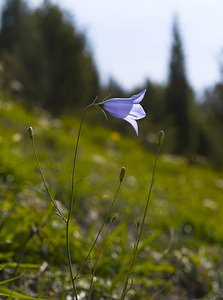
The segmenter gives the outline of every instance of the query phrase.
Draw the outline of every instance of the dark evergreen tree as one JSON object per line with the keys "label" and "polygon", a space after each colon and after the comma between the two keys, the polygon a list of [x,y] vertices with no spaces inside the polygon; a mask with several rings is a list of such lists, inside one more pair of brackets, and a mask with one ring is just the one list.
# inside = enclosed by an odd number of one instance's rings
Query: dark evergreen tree
{"label": "dark evergreen tree", "polygon": [[22,0],[9,0],[4,3],[1,16],[1,23],[0,42],[0,46],[1,50],[5,50],[9,52],[13,52],[19,39],[21,38],[22,33],[24,29],[24,25],[29,12],[26,2]]}
{"label": "dark evergreen tree", "polygon": [[166,112],[173,127],[175,132],[175,144],[173,152],[177,154],[187,154],[190,148],[191,140],[190,108],[191,104],[191,91],[186,76],[184,56],[182,43],[180,34],[178,24],[175,19],[173,26],[173,42],[171,52],[170,62],[169,67],[169,74],[167,87],[166,106]]}
{"label": "dark evergreen tree", "polygon": [[220,61],[220,80],[212,87],[205,90],[204,97],[202,107],[204,114],[205,118],[206,118],[210,128],[212,128],[213,132],[213,135],[217,135],[220,141],[223,134],[223,61]]}
{"label": "dark evergreen tree", "polygon": [[[214,166],[220,168],[223,164],[222,138],[223,134],[223,62],[220,62],[220,72],[221,76],[219,81],[213,87],[206,89],[201,107],[203,114],[203,119],[205,124],[208,129],[209,133],[209,141],[208,147],[204,147],[203,151],[206,150],[208,156],[211,160],[213,162]],[[203,137],[207,139],[207,134]]]}
{"label": "dark evergreen tree", "polygon": [[49,88],[47,98],[46,107],[51,110],[57,113],[64,111],[68,111],[75,110],[78,105],[84,105],[94,99],[98,92],[99,84],[97,72],[93,61],[91,55],[87,49],[85,37],[77,31],[67,16],[55,5],[53,5],[46,1],[38,12],[40,29],[42,33],[45,52],[47,58],[48,68],[48,82]]}
{"label": "dark evergreen tree", "polygon": [[56,114],[76,111],[78,106],[84,106],[95,98],[98,93],[99,85],[99,81],[97,71],[91,54],[87,46],[85,36],[77,31],[74,24],[65,12],[60,9],[57,5],[53,5],[50,1],[45,1],[40,8],[34,11],[28,10],[24,0],[6,0],[2,14],[2,23],[0,33],[1,47],[1,59],[7,74],[6,83],[16,79],[23,87],[23,95],[28,103],[34,103],[39,104]]}
{"label": "dark evergreen tree", "polygon": [[147,92],[144,98],[143,102],[143,106],[148,114],[149,114],[150,118],[151,121],[154,126],[157,127],[156,125],[161,126],[165,121],[165,112],[166,114],[165,107],[166,107],[165,102],[165,96],[166,88],[164,85],[155,83],[149,80],[147,80],[145,86]]}

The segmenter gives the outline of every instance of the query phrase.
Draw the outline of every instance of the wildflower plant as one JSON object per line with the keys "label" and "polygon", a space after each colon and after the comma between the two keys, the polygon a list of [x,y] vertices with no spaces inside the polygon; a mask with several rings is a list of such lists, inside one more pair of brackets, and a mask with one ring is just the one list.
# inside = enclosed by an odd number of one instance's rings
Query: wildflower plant
{"label": "wildflower plant", "polygon": [[[100,240],[100,245],[95,262],[92,267],[88,299],[92,299],[92,291],[94,282],[94,278],[98,261],[102,253],[106,243],[106,238],[109,233],[105,230],[104,238],[101,239],[102,232],[108,224],[113,222],[115,218],[113,213],[114,208],[125,174],[125,167],[121,168],[119,176],[119,182],[112,201],[108,209],[104,219],[89,250],[78,271],[74,274],[71,254],[70,239],[70,224],[73,213],[73,208],[76,200],[75,195],[76,182],[75,182],[78,151],[83,123],[87,112],[91,107],[99,107],[106,116],[106,111],[112,116],[126,121],[131,124],[137,135],[138,135],[138,126],[137,121],[145,117],[146,113],[140,103],[145,96],[146,90],[143,91],[128,98],[111,98],[97,103],[97,99],[87,106],[84,110],[81,119],[77,135],[75,147],[73,155],[73,161],[71,181],[71,197],[69,203],[68,215],[66,217],[58,206],[51,193],[45,178],[39,161],[35,143],[35,137],[33,128],[30,126],[28,129],[28,133],[31,140],[36,161],[39,171],[47,193],[54,207],[55,212],[61,219],[65,225],[66,249],[68,265],[72,285],[73,299],[78,300],[78,293],[76,287],[76,282],[81,276],[83,269],[87,264],[92,252]],[[136,260],[139,244],[142,234],[148,210],[149,203],[154,183],[156,168],[161,146],[164,138],[164,132],[160,131],[158,135],[157,146],[157,151],[154,163],[151,181],[149,187],[149,191],[142,218],[138,223],[136,236],[132,253],[131,252],[129,266],[124,283],[120,299],[124,299],[128,292],[134,265]]]}

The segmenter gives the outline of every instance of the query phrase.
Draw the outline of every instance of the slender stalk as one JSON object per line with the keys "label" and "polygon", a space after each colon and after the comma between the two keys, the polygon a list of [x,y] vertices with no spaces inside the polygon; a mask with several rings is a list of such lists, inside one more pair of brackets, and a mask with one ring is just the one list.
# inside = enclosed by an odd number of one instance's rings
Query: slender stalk
{"label": "slender stalk", "polygon": [[113,208],[115,204],[117,197],[118,194],[120,190],[122,182],[123,182],[125,172],[125,168],[123,167],[122,166],[120,173],[120,181],[113,199],[110,205],[106,215],[102,224],[101,225],[97,234],[94,241],[91,246],[89,251],[82,264],[79,270],[76,275],[75,274],[74,281],[79,276],[87,262],[98,240],[105,225],[108,220],[108,219],[111,214]]}
{"label": "slender stalk", "polygon": [[70,240],[69,233],[70,225],[70,221],[72,214],[75,200],[74,196],[75,186],[75,174],[77,157],[78,149],[80,140],[81,132],[85,115],[87,111],[91,106],[96,105],[93,103],[86,107],[83,113],[80,124],[77,137],[76,142],[73,159],[72,175],[71,184],[71,199],[70,201],[68,215],[66,225],[66,246],[70,275],[72,283],[73,291],[73,295],[76,300],[78,300],[77,294],[74,277],[72,267],[72,262],[70,246]]}
{"label": "slender stalk", "polygon": [[46,191],[57,213],[62,219],[66,224],[67,221],[65,217],[59,208],[50,191],[48,187],[47,183],[43,174],[43,173],[39,160],[35,144],[35,139],[34,137],[33,130],[30,126],[28,129],[30,133],[31,132],[33,133],[30,136],[32,143],[33,150],[34,152],[35,158],[38,168],[40,175],[44,185]]}
{"label": "slender stalk", "polygon": [[136,241],[133,249],[133,253],[131,259],[129,267],[122,292],[120,300],[124,300],[125,297],[127,292],[127,288],[130,276],[131,276],[133,267],[135,262],[139,244],[142,234],[147,214],[151,196],[152,191],[155,179],[155,176],[157,164],[159,156],[162,143],[163,143],[164,133],[163,131],[160,131],[158,138],[158,143],[156,155],[153,167],[152,176],[150,184],[146,203],[143,215],[142,221],[140,225],[140,227],[137,233]]}
{"label": "slender stalk", "polygon": [[68,259],[68,263],[70,275],[73,289],[73,296],[74,296],[76,300],[78,300],[76,288],[75,283],[73,279],[73,277],[72,262],[70,249],[69,234],[69,220],[67,220],[66,227],[66,246]]}
{"label": "slender stalk", "polygon": [[91,300],[92,296],[93,284],[96,271],[96,269],[99,259],[101,255],[106,242],[106,238],[108,235],[108,228],[105,229],[107,229],[105,233],[105,237],[102,242],[98,251],[98,254],[96,258],[95,263],[94,263],[92,272],[91,277],[90,286],[89,291],[88,300]]}

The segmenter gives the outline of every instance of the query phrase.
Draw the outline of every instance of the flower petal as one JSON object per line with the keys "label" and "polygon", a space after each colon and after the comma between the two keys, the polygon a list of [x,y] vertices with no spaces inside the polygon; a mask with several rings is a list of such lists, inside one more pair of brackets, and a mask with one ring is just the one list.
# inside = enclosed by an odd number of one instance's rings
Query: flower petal
{"label": "flower petal", "polygon": [[144,110],[140,104],[134,104],[130,112],[129,111],[129,116],[130,116],[135,119],[137,120],[140,119],[144,118],[146,115],[145,111]]}
{"label": "flower petal", "polygon": [[143,99],[146,92],[146,89],[144,90],[138,94],[134,95],[130,98],[128,99],[130,99],[134,102],[133,103],[137,104],[141,102]]}
{"label": "flower petal", "polygon": [[108,110],[109,114],[117,118],[123,119],[130,123],[133,127],[137,135],[138,135],[138,126],[136,120],[144,118],[146,115],[145,111],[139,103],[141,102],[146,92],[146,90],[144,90],[144,91],[129,98],[113,98],[109,99],[103,103],[103,107],[107,112]]}
{"label": "flower petal", "polygon": [[131,116],[127,116],[127,117],[123,119],[125,120],[131,124],[135,131],[137,136],[138,136],[138,125],[136,121]]}
{"label": "flower petal", "polygon": [[113,98],[111,99],[106,101],[103,106],[105,110],[107,110],[112,116],[123,119],[129,114],[133,107],[133,103],[132,101],[122,100],[128,98]]}

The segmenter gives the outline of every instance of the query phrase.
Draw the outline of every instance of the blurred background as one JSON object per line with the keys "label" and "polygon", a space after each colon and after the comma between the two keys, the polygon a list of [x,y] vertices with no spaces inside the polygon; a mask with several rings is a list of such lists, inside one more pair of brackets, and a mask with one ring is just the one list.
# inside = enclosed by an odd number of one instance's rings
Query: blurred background
{"label": "blurred background", "polygon": [[86,1],[42,1],[8,0],[1,2],[0,52],[1,74],[0,88],[15,93],[17,98],[30,106],[40,106],[55,115],[74,112],[93,100],[97,96],[102,97],[110,95],[117,96],[127,96],[146,87],[147,93],[144,106],[149,116],[148,121],[144,122],[142,138],[148,145],[153,131],[163,127],[167,133],[166,152],[192,157],[192,154],[208,157],[214,165],[219,167],[222,163],[222,146],[221,141],[223,128],[222,54],[223,27],[221,15],[222,1],[216,1],[158,1],[128,1],[106,3],[99,0],[90,3]]}
{"label": "blurred background", "polygon": [[[183,299],[222,299],[223,289],[223,229],[221,225],[223,213],[222,199],[223,181],[222,173],[223,161],[222,139],[223,135],[223,0],[189,0],[185,1],[169,0],[96,0],[92,1],[82,0],[45,1],[35,0],[0,0],[0,233],[0,294],[13,298],[12,290],[17,292],[14,299],[25,299],[23,293],[36,297],[51,299],[71,299],[71,288],[67,265],[64,225],[52,209],[52,205],[44,189],[26,130],[28,126],[33,125],[41,165],[51,193],[67,217],[71,190],[72,155],[83,108],[97,97],[99,101],[106,97],[128,97],[147,88],[147,92],[142,102],[148,116],[140,121],[138,138],[129,123],[108,116],[108,123],[96,108],[89,111],[84,123],[76,168],[75,205],[70,232],[75,236],[71,240],[73,266],[76,271],[88,252],[100,225],[103,221],[119,180],[120,166],[126,166],[126,175],[114,211],[117,216],[113,224],[106,224],[108,231],[104,252],[99,259],[94,284],[94,299],[117,299],[121,292],[131,253],[145,205],[155,156],[157,132],[162,128],[165,132],[165,140],[159,160],[148,216],[134,271],[128,299]],[[100,245],[96,246],[90,261],[77,285],[80,299],[87,299],[92,262],[97,260]]]}

